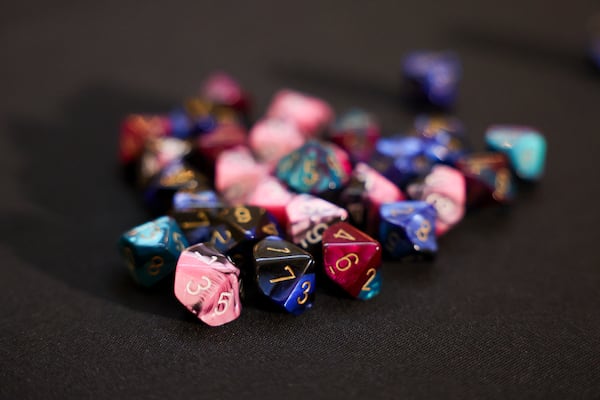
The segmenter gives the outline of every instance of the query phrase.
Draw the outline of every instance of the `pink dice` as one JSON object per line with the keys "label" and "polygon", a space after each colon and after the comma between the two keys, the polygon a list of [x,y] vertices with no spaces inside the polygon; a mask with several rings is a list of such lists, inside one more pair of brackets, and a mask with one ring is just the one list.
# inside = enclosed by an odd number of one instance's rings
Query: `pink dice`
{"label": "pink dice", "polygon": [[346,220],[348,215],[346,210],[318,197],[306,194],[295,196],[291,202],[287,205],[286,210],[288,221],[287,233],[293,242],[313,254],[320,245],[323,232],[333,223]]}
{"label": "pink dice", "polygon": [[268,171],[266,166],[258,164],[248,148],[243,145],[224,151],[217,157],[215,171],[215,187],[229,205],[240,205],[245,203],[249,194],[255,189],[258,183],[268,175]]}
{"label": "pink dice", "polygon": [[374,280],[381,263],[382,248],[379,242],[347,223],[340,222],[330,226],[323,234],[323,262],[326,275],[353,297],[357,298],[364,291],[369,292],[375,290],[370,284]]}
{"label": "pink dice", "polygon": [[249,133],[249,144],[259,160],[269,165],[272,169],[276,166],[280,159],[303,145],[306,139],[293,122],[289,120],[269,118],[258,121],[252,128]]}
{"label": "pink dice", "polygon": [[200,92],[201,96],[215,103],[231,107],[243,113],[248,113],[249,103],[248,97],[244,92],[242,88],[237,81],[227,74],[222,72],[215,72],[209,76],[203,85]]}
{"label": "pink dice", "polygon": [[214,163],[220,153],[228,149],[241,145],[245,145],[247,140],[245,128],[237,121],[231,120],[222,122],[218,122],[215,128],[210,132],[199,135],[196,142],[198,150],[207,160],[206,160],[209,164]]}
{"label": "pink dice", "polygon": [[241,310],[239,294],[239,270],[230,263],[226,257],[207,244],[198,244],[188,248],[181,253],[176,267],[174,289],[176,298],[190,311],[205,323],[211,326],[219,326],[232,321],[239,317]]}
{"label": "pink dice", "polygon": [[433,205],[437,212],[437,216],[435,226],[436,237],[442,235],[461,220],[465,213],[466,193],[466,183],[464,175],[459,171],[448,166],[442,165],[436,165],[422,183],[417,183],[409,185],[407,189],[409,196],[416,200],[423,200]]}
{"label": "pink dice", "polygon": [[287,119],[295,123],[302,133],[307,137],[314,137],[321,133],[322,130],[330,124],[334,117],[333,109],[323,100],[290,90],[280,90],[274,97],[267,111],[267,117],[274,118]]}
{"label": "pink dice", "polygon": [[120,141],[120,159],[123,164],[128,164],[138,159],[141,155],[143,151],[145,142],[150,139],[168,136],[171,130],[171,126],[168,117],[156,116],[134,114],[126,117],[121,124]]}
{"label": "pink dice", "polygon": [[286,208],[287,206],[295,195],[292,193],[276,178],[270,176],[264,178],[256,185],[246,198],[246,204],[261,207],[265,209],[273,215],[284,230],[287,226],[287,219]]}

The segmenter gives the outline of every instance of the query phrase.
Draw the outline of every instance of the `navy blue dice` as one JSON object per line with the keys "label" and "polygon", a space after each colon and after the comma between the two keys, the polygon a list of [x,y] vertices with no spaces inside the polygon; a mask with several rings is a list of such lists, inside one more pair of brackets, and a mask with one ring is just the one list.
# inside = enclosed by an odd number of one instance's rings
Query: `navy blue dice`
{"label": "navy blue dice", "polygon": [[419,177],[425,176],[431,169],[433,162],[425,156],[426,146],[424,140],[420,137],[396,135],[388,138],[383,138],[378,141],[376,145],[376,151],[372,161],[372,166],[385,177],[403,189],[409,183]]}
{"label": "navy blue dice", "polygon": [[225,206],[220,200],[214,191],[207,190],[199,191],[180,191],[176,193],[173,199],[173,208],[172,215],[175,219],[184,233],[189,243],[194,244],[208,241],[212,232],[211,224],[216,216]]}

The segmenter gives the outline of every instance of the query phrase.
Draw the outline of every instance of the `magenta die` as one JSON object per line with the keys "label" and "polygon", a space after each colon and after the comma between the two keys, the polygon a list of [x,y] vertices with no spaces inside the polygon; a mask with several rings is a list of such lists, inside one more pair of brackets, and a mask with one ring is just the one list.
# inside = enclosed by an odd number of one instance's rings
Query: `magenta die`
{"label": "magenta die", "polygon": [[459,171],[453,168],[443,165],[436,165],[426,177],[422,183],[415,183],[408,186],[407,191],[411,198],[415,200],[423,200],[433,205],[437,212],[435,231],[436,236],[442,235],[461,220],[464,215],[466,206],[466,181],[464,175]]}
{"label": "magenta die", "polygon": [[284,229],[287,227],[287,219],[286,208],[295,195],[288,190],[277,178],[270,176],[260,181],[249,194],[246,199],[246,204],[261,207],[265,209],[274,216],[280,226]]}
{"label": "magenta die", "polygon": [[227,258],[208,244],[197,244],[186,249],[179,258],[176,269],[174,288],[175,296],[184,306],[201,320],[211,326],[219,326],[232,321],[239,317],[241,310],[239,294],[239,270],[231,264]]}
{"label": "magenta die", "polygon": [[360,109],[353,109],[341,116],[333,126],[331,134],[331,140],[347,151],[355,162],[368,162],[371,158],[375,150],[375,144],[380,136],[380,126],[372,115]]}
{"label": "magenta die", "polygon": [[280,159],[303,145],[306,140],[305,136],[301,133],[295,123],[289,120],[270,118],[258,121],[251,129],[249,133],[249,145],[256,155],[258,159],[270,166],[271,169],[275,168]]}
{"label": "magenta die", "polygon": [[286,206],[286,212],[288,221],[287,232],[291,241],[308,251],[316,257],[321,257],[320,247],[323,233],[330,225],[347,219],[348,214],[345,209],[320,198],[306,194],[302,194],[294,197],[292,201]]}
{"label": "magenta die", "polygon": [[316,137],[330,124],[334,117],[333,109],[323,100],[294,91],[288,89],[284,89],[276,93],[267,111],[267,118],[273,118],[288,119],[295,123],[302,133],[308,138]]}
{"label": "magenta die", "polygon": [[215,187],[229,205],[240,205],[245,203],[248,196],[254,189],[258,183],[268,175],[268,170],[266,166],[260,164],[256,161],[248,148],[244,146],[237,147],[224,151],[217,157],[215,168]]}
{"label": "magenta die", "polygon": [[214,128],[209,132],[199,135],[196,141],[196,145],[199,152],[206,160],[207,165],[212,165],[221,153],[226,150],[242,145],[246,145],[247,139],[247,132],[243,125],[237,121],[229,120],[230,121],[218,122]]}

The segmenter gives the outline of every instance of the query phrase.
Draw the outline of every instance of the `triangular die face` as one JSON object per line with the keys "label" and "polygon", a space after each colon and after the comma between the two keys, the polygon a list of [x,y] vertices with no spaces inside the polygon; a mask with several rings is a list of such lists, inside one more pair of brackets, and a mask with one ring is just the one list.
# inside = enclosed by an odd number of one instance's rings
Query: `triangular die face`
{"label": "triangular die face", "polygon": [[294,287],[300,278],[309,271],[314,263],[312,259],[287,259],[275,260],[271,259],[269,260],[256,260],[256,277],[258,285],[262,293],[271,298],[278,297],[286,297]]}
{"label": "triangular die face", "polygon": [[376,240],[349,224],[341,221],[330,226],[323,234],[323,243],[347,243],[351,244],[356,243],[363,243],[376,242]]}
{"label": "triangular die face", "polygon": [[262,240],[254,246],[253,255],[257,262],[261,261],[273,260],[277,262],[281,262],[281,260],[308,260],[312,259],[312,256],[304,250],[293,244],[284,240],[275,238],[267,238]]}

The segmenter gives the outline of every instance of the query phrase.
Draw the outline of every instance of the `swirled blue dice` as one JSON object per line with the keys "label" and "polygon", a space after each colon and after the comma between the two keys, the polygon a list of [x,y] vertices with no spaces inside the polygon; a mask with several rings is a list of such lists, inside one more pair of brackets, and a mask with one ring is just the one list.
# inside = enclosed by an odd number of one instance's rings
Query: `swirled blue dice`
{"label": "swirled blue dice", "polygon": [[464,127],[459,119],[455,117],[420,115],[414,120],[414,129],[416,134],[424,140],[424,152],[426,156],[435,163],[441,163],[453,166],[457,160],[468,152],[469,148],[467,142]]}
{"label": "swirled blue dice", "polygon": [[437,253],[437,245],[435,233],[435,222],[437,214],[435,208],[429,203],[422,201],[400,201],[402,202],[389,203],[383,204],[381,208],[380,241],[385,250],[392,258],[403,258],[409,256],[414,256],[426,258],[431,258]]}
{"label": "swirled blue dice", "polygon": [[544,171],[547,145],[544,137],[540,132],[533,128],[525,126],[498,125],[488,128],[485,137],[487,146],[492,150],[502,152],[508,157],[511,167],[517,177],[522,179],[532,181],[539,180],[542,176]]}
{"label": "swirled blue dice", "polygon": [[172,218],[164,216],[136,227],[124,233],[121,237],[119,243],[119,249],[131,275],[137,283],[143,286],[150,287],[174,271],[180,254],[189,244],[177,224]]}
{"label": "swirled blue dice", "polygon": [[376,145],[376,151],[372,160],[372,166],[385,177],[400,187],[403,188],[412,181],[427,174],[430,170],[433,164],[431,160],[427,158],[425,154],[426,146],[424,139],[420,137],[395,135],[387,138],[383,138],[378,141]]}
{"label": "swirled blue dice", "polygon": [[183,190],[176,193],[173,199],[173,208],[172,215],[185,235],[190,244],[194,244],[208,241],[212,232],[211,223],[216,215],[226,206],[221,202],[215,192],[210,190],[188,191]]}

